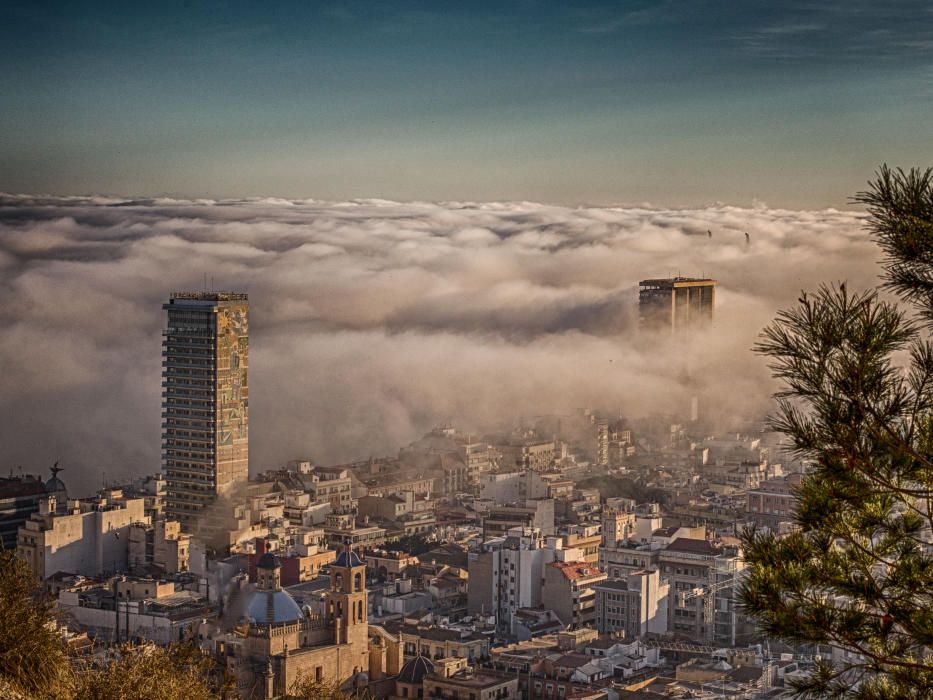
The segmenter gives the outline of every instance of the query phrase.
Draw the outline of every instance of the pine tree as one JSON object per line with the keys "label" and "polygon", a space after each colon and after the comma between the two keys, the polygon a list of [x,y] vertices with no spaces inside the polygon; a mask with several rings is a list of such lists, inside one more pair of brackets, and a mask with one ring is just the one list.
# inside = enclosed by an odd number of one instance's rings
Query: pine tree
{"label": "pine tree", "polygon": [[148,645],[125,644],[111,650],[104,656],[72,656],[64,643],[56,625],[54,605],[38,586],[27,565],[10,550],[0,551],[0,698],[20,698],[34,700],[209,700],[218,697],[213,693],[211,673],[212,663],[193,642],[173,644],[165,648]]}
{"label": "pine tree", "polygon": [[[755,530],[744,533],[745,557],[749,570],[740,594],[744,608],[756,618],[763,633],[789,642],[836,647],[838,663],[820,662],[808,679],[795,685],[800,698],[908,699],[933,697],[933,349],[933,170],[892,170],[884,166],[856,200],[868,206],[868,227],[886,255],[882,289],[853,294],[844,283],[802,295],[797,306],[783,312],[764,331],[756,350],[769,358],[773,374],[783,383],[771,427],[788,435],[796,452],[810,468],[797,493],[796,531],[786,537]],[[910,304],[905,308],[880,296],[888,289]]]}
{"label": "pine tree", "polygon": [[46,700],[72,698],[74,690],[66,647],[54,625],[53,604],[37,587],[33,575],[24,561],[16,557],[14,550],[1,550],[0,555],[0,697],[17,697],[41,698]]}

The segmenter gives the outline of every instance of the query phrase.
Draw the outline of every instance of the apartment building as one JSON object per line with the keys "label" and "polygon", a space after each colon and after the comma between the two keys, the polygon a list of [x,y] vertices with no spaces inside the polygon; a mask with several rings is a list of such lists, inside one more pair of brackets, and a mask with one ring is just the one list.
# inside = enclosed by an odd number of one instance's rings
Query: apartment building
{"label": "apartment building", "polygon": [[575,629],[582,627],[592,626],[596,618],[596,595],[594,587],[606,580],[608,576],[594,564],[582,561],[555,561],[544,565],[544,581],[541,601],[544,607],[554,611],[563,624]]}
{"label": "apartment building", "polygon": [[725,546],[702,539],[676,538],[659,553],[660,573],[671,584],[668,599],[668,623],[670,632],[687,638],[725,644],[734,642],[738,620],[735,608],[735,591],[739,580],[737,574],[743,568],[738,547]]}
{"label": "apartment building", "polygon": [[627,639],[643,638],[649,634],[666,634],[668,627],[668,597],[670,586],[668,582],[660,578],[660,572],[655,569],[635,571],[623,579],[603,581],[594,587],[595,597],[595,627],[601,633],[621,634]]}
{"label": "apartment building", "polygon": [[167,324],[163,334],[162,466],[166,479],[166,511],[169,518],[177,520],[189,531],[196,526],[200,512],[220,495],[229,493],[248,479],[248,435],[249,413],[248,382],[248,298],[246,294],[229,292],[175,292],[163,307],[167,315]]}
{"label": "apartment building", "polygon": [[19,528],[17,538],[17,555],[27,563],[37,579],[41,581],[58,572],[95,576],[123,571],[128,568],[129,535],[131,527],[136,523],[151,524],[145,513],[145,501],[140,498],[125,498],[121,489],[108,489],[100,492],[97,497],[84,500],[68,500],[65,506],[58,512],[55,496],[47,496],[40,504],[39,512],[34,514]]}

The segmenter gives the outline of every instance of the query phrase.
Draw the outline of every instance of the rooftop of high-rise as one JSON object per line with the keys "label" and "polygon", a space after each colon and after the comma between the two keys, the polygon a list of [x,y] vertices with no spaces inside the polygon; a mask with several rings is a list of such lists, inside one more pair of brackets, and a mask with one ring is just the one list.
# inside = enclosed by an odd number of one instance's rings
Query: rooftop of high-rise
{"label": "rooftop of high-rise", "polygon": [[248,301],[248,293],[226,291],[202,291],[198,292],[184,291],[177,291],[170,294],[170,299],[175,300],[210,301]]}
{"label": "rooftop of high-rise", "polygon": [[646,279],[639,282],[639,286],[651,286],[666,287],[703,285],[701,286],[717,285],[719,281],[708,278],[696,278],[677,276],[669,278],[662,278]]}

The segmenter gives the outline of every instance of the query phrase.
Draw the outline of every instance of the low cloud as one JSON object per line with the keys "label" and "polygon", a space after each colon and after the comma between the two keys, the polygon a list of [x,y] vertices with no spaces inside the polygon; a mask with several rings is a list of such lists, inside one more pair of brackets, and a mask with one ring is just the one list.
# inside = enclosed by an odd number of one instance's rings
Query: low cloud
{"label": "low cloud", "polygon": [[[524,415],[541,415],[590,406],[633,417],[680,410],[694,393],[723,425],[762,414],[773,389],[763,362],[748,349],[773,314],[822,281],[848,280],[856,288],[876,283],[878,250],[863,231],[859,213],[714,206],[700,209],[572,208],[526,203],[399,203],[376,200],[341,202],[273,200],[191,201],[167,199],[65,198],[3,195],[0,199],[0,411],[4,466],[36,471],[60,458],[80,490],[90,490],[102,480],[139,475],[159,469],[160,353],[161,304],[171,291],[211,287],[249,291],[251,303],[251,460],[254,471],[303,455],[326,463],[389,453],[443,420],[479,431]],[[637,334],[637,280],[674,274],[711,276],[720,280],[716,321],[710,332],[671,343]]]}

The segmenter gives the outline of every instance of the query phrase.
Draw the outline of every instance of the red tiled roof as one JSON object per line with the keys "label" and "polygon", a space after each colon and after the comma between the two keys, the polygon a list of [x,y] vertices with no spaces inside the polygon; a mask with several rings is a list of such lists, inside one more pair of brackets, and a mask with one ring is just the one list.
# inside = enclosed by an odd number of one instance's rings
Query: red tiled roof
{"label": "red tiled roof", "polygon": [[602,573],[596,565],[585,562],[551,562],[548,565],[561,571],[566,578],[573,580],[584,577],[598,575]]}

